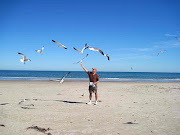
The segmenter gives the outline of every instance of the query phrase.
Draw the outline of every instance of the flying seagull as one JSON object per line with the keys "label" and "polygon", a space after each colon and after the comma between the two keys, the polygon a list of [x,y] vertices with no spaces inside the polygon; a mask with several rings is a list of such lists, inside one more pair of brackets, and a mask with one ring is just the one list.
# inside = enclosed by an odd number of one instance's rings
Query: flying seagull
{"label": "flying seagull", "polygon": [[44,45],[41,50],[35,50],[35,51],[40,53],[41,55],[43,53],[44,47]]}
{"label": "flying seagull", "polygon": [[84,48],[87,49],[88,48],[89,50],[96,51],[100,52],[100,53],[108,58],[109,61],[110,59],[108,54],[104,54],[102,50],[100,48],[96,48],[88,46],[88,47]]}
{"label": "flying seagull", "polygon": [[157,56],[161,53],[165,52],[167,50],[162,50],[164,51],[160,51],[157,55]]}
{"label": "flying seagull", "polygon": [[22,55],[23,59],[20,59],[21,62],[25,64],[26,61],[32,61],[30,59],[26,59],[26,55],[22,54],[23,53],[19,53],[17,54]]}
{"label": "flying seagull", "polygon": [[[180,40],[180,38],[176,37],[176,39]],[[180,42],[180,41],[179,40],[179,42]]]}
{"label": "flying seagull", "polygon": [[82,63],[82,60],[88,56],[88,53],[84,58],[76,63],[72,63],[75,64]]}
{"label": "flying seagull", "polygon": [[63,48],[67,49],[67,47],[58,42],[57,42],[53,40],[52,39],[53,42],[58,44],[60,48],[61,47],[65,47]]}
{"label": "flying seagull", "polygon": [[60,83],[62,84],[63,83],[66,76],[70,73],[72,72],[68,72],[66,75],[61,78]]}
{"label": "flying seagull", "polygon": [[87,45],[87,42],[82,50],[76,49],[77,48],[73,47],[76,51],[79,51],[82,55],[83,53],[83,52],[85,49]]}

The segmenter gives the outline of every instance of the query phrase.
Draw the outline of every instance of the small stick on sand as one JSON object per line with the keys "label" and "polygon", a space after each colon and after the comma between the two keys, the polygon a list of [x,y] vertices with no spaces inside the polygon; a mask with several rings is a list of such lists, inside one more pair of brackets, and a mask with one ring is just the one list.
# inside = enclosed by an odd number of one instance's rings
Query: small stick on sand
{"label": "small stick on sand", "polygon": [[53,129],[47,128],[47,129],[36,126],[30,126],[32,127],[28,127],[27,130],[30,129],[34,129],[40,132],[44,133],[48,135],[51,135],[51,133],[45,133],[48,131]]}
{"label": "small stick on sand", "polygon": [[23,109],[36,109],[36,108],[24,107],[20,107]]}

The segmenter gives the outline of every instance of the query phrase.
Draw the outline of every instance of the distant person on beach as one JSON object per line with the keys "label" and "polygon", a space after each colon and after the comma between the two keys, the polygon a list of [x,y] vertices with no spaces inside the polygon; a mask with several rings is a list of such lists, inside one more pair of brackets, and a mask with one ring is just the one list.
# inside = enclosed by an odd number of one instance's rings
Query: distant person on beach
{"label": "distant person on beach", "polygon": [[97,68],[92,68],[92,72],[90,72],[84,67],[82,63],[81,64],[82,68],[86,71],[89,76],[89,82],[90,80],[89,85],[89,102],[86,104],[92,104],[91,100],[92,98],[92,93],[95,93],[95,105],[97,105],[98,94],[97,93],[97,84],[99,81],[99,75],[95,72],[97,72]]}

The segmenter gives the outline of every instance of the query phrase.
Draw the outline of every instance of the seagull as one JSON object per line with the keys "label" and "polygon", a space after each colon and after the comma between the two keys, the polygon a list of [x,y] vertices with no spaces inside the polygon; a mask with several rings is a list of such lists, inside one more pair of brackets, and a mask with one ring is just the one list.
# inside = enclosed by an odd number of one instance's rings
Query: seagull
{"label": "seagull", "polygon": [[100,53],[108,58],[109,61],[110,59],[108,54],[104,54],[102,50],[100,48],[96,48],[88,46],[88,47],[84,48],[87,49],[88,48],[89,50],[96,51],[100,52]]}
{"label": "seagull", "polygon": [[70,73],[72,72],[68,72],[66,75],[61,78],[60,83],[61,85],[63,83],[66,76]]}
{"label": "seagull", "polygon": [[157,56],[161,53],[165,52],[167,50],[162,50],[164,51],[160,51],[157,55]]}
{"label": "seagull", "polygon": [[59,44],[59,47],[65,47],[63,48],[67,49],[67,47],[58,42],[57,42],[53,40],[52,39],[53,42]]}
{"label": "seagull", "polygon": [[41,55],[43,53],[44,47],[44,45],[41,50],[35,50],[35,51],[40,53]]}
{"label": "seagull", "polygon": [[23,99],[23,100],[18,103],[20,104],[26,101],[26,99]]}
{"label": "seagull", "polygon": [[22,55],[23,59],[20,59],[21,62],[25,64],[26,61],[32,61],[30,59],[26,59],[26,55],[22,54],[23,53],[19,53],[17,54]]}
{"label": "seagull", "polygon": [[[180,38],[176,37],[176,39],[180,40]],[[180,41],[179,40],[179,42],[180,42]]]}
{"label": "seagull", "polygon": [[88,53],[83,59],[76,63],[72,63],[75,64],[82,63],[82,60],[88,56]]}
{"label": "seagull", "polygon": [[80,52],[80,50],[75,48],[76,47],[72,47],[77,51],[79,51],[82,55],[83,53],[83,52],[85,49],[87,45],[87,42],[84,47]]}

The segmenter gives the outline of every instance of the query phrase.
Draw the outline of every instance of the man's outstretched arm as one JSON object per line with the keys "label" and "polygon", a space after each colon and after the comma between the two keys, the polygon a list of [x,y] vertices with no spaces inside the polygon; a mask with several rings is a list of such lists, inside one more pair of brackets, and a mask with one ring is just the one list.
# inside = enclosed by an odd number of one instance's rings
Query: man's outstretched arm
{"label": "man's outstretched arm", "polygon": [[84,67],[82,63],[81,64],[82,68],[87,72],[89,71]]}

